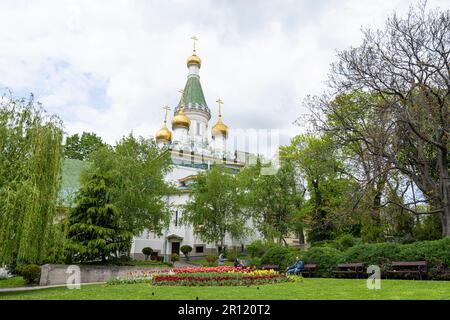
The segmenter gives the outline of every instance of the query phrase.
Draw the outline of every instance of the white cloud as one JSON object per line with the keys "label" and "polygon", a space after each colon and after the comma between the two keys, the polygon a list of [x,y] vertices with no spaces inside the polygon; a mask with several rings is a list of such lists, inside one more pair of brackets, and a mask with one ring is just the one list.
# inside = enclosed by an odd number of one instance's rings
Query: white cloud
{"label": "white cloud", "polygon": [[[201,80],[207,101],[216,120],[217,108],[214,101],[220,96],[224,101],[224,121],[232,128],[277,128],[281,130],[283,143],[300,129],[291,124],[299,114],[303,113],[299,103],[308,94],[316,94],[323,90],[329,66],[335,56],[335,52],[359,43],[361,38],[360,27],[366,25],[381,27],[387,16],[396,9],[403,14],[413,2],[408,0],[378,1],[282,1],[78,1],[25,1],[1,1],[0,6],[0,35],[3,40],[0,50],[0,85],[21,94],[33,92],[49,111],[59,114],[63,118],[68,132],[93,131],[111,143],[133,130],[137,134],[151,137],[161,125],[163,114],[161,107],[166,103],[173,107],[178,101],[178,89],[184,86],[187,73],[185,61],[191,50],[190,35],[195,34],[199,37],[198,52],[202,59]],[[428,1],[429,7],[446,6],[445,0]]]}

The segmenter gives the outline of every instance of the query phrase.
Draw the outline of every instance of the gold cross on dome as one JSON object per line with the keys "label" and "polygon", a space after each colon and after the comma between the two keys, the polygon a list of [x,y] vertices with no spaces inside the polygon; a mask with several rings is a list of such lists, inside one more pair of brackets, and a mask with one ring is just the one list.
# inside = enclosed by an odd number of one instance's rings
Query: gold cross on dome
{"label": "gold cross on dome", "polygon": [[215,102],[217,102],[219,106],[219,116],[223,115],[221,113],[222,104],[224,104],[222,100],[220,99],[222,98],[217,98],[219,99]]}
{"label": "gold cross on dome", "polygon": [[195,35],[190,38],[193,40],[193,52],[196,52],[196,41],[198,41],[198,39]]}
{"label": "gold cross on dome", "polygon": [[165,114],[164,123],[168,122],[167,121],[168,111],[169,111],[171,110],[169,106],[166,105],[162,108],[165,110]]}

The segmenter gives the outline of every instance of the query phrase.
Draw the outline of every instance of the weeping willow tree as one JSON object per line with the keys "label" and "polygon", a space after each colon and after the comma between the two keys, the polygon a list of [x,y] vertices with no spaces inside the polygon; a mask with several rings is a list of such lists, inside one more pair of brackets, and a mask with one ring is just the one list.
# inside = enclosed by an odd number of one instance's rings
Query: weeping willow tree
{"label": "weeping willow tree", "polygon": [[50,259],[49,255],[54,251],[51,247],[55,237],[54,223],[56,208],[57,197],[59,189],[61,161],[62,123],[57,117],[47,115],[43,109],[41,103],[36,103],[32,94],[29,99],[16,99],[10,96],[0,98],[0,264],[21,263],[38,263]]}

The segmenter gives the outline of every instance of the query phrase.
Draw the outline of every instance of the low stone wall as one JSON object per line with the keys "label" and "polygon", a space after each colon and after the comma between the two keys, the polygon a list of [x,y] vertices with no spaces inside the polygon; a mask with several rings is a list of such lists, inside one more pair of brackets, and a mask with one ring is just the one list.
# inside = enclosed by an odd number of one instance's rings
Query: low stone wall
{"label": "low stone wall", "polygon": [[[106,282],[117,277],[124,277],[131,272],[143,271],[156,270],[156,268],[126,266],[92,266],[80,265],[80,282],[85,283]],[[73,277],[74,273],[73,270],[69,269],[70,265],[64,265],[46,264],[41,267],[40,285],[51,285],[66,284],[69,277]]]}

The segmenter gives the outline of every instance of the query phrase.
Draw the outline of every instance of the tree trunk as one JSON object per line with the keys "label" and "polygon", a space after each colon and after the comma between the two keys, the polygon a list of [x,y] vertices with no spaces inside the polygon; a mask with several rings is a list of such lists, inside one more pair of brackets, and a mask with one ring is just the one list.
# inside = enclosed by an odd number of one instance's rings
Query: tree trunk
{"label": "tree trunk", "polygon": [[438,160],[440,172],[439,176],[440,184],[439,189],[441,197],[441,207],[443,208],[442,217],[442,233],[443,237],[450,237],[450,179],[449,175],[448,158],[448,149],[439,149],[439,160]]}

